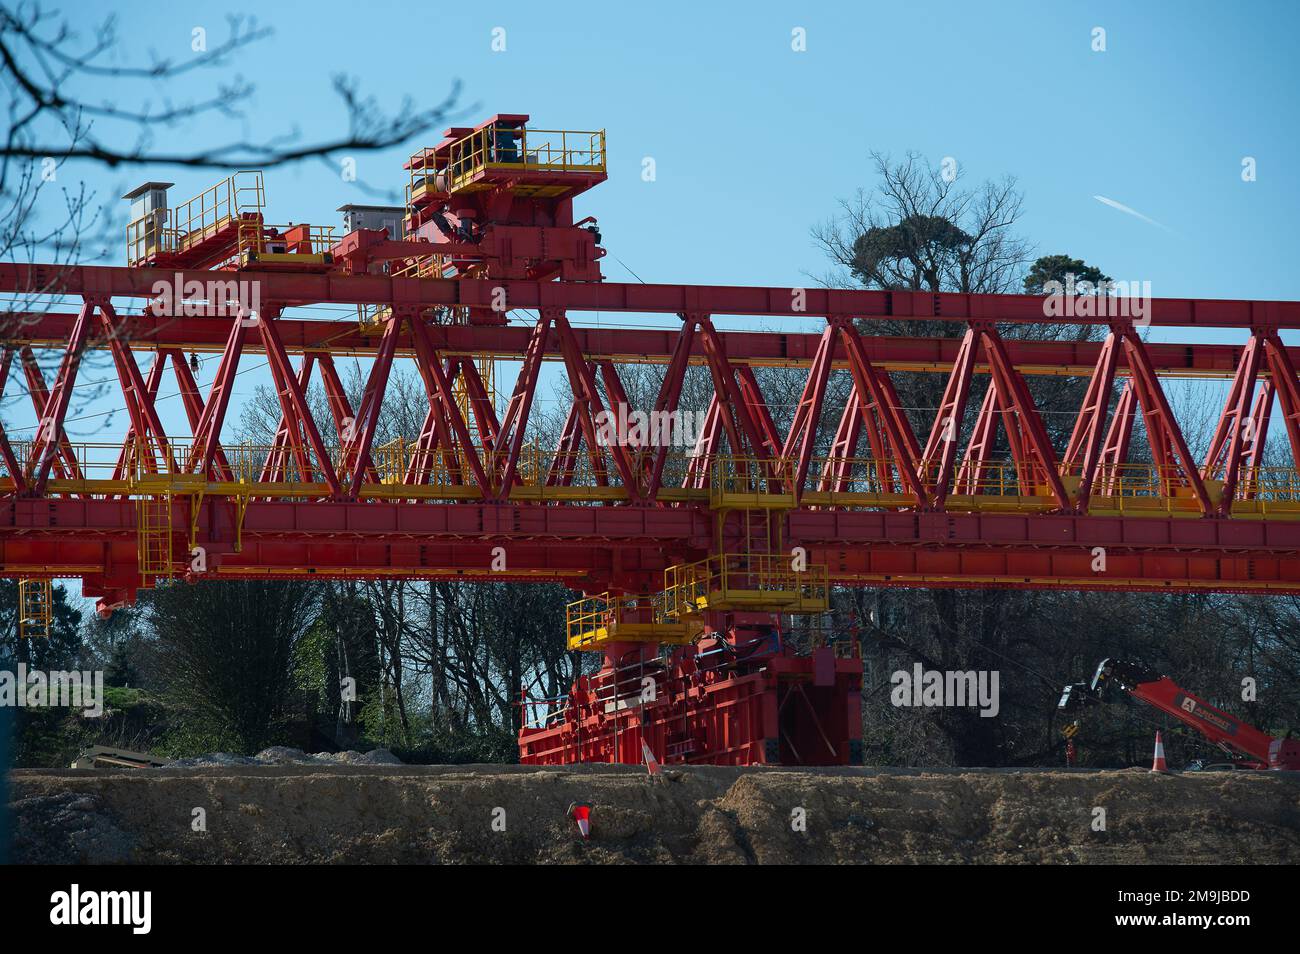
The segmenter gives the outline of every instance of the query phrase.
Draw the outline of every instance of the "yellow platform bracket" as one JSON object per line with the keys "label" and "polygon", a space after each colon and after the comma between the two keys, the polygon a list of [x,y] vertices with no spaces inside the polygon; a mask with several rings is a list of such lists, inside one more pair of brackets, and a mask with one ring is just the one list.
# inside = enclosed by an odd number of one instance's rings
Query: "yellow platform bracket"
{"label": "yellow platform bracket", "polygon": [[20,638],[47,638],[52,634],[53,616],[53,594],[52,581],[46,577],[42,579],[20,579],[18,583],[18,625]]}
{"label": "yellow platform bracket", "polygon": [[567,643],[569,650],[599,650],[611,643],[624,641],[679,645],[693,642],[703,631],[703,622],[693,618],[670,618],[666,615],[663,594],[628,596],[613,595],[607,592],[570,603],[566,606]]}
{"label": "yellow platform bracket", "polygon": [[828,568],[825,564],[799,564],[793,555],[782,553],[745,553],[710,557],[694,563],[672,566],[665,569],[665,613],[670,618],[681,619],[696,616],[706,611],[768,611],[790,613],[819,613],[829,610]]}

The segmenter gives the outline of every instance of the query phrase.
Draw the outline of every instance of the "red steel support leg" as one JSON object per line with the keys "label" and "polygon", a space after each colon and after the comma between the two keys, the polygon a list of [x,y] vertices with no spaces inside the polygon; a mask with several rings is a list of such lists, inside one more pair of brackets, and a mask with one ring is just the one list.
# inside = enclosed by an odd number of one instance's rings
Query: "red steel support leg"
{"label": "red steel support leg", "polygon": [[1266,335],[1267,353],[1272,383],[1276,391],[1280,411],[1285,425],[1292,454],[1292,467],[1300,467],[1300,390],[1295,367],[1277,332]]}
{"label": "red steel support leg", "polygon": [[837,326],[828,321],[820,340],[786,439],[779,455],[787,459],[797,456],[793,479],[796,501],[801,494],[815,445],[827,389],[835,345],[838,339]]}
{"label": "red steel support leg", "polygon": [[489,491],[498,499],[507,499],[515,481],[519,455],[523,445],[529,416],[538,380],[545,343],[550,327],[557,313],[555,309],[543,308],[531,335],[513,394],[507,405],[491,462],[494,484]]}
{"label": "red steel support leg", "polygon": [[[138,436],[134,416],[127,429],[122,448],[113,472],[113,480],[123,480],[127,478],[130,461]],[[145,381],[145,392],[151,402],[156,399],[168,355],[168,351],[156,351]],[[151,455],[146,461],[146,466],[151,466],[154,460]],[[119,499],[125,499],[126,495],[119,495]]]}
{"label": "red steel support leg", "polygon": [[[38,422],[42,420],[42,416],[49,399],[49,393],[43,374],[36,357],[30,346],[24,344],[19,353],[33,408]],[[75,452],[64,430],[60,429],[58,444],[58,451],[53,462],[53,469],[55,476],[61,479],[67,477],[80,480],[81,475]]]}
{"label": "red steel support leg", "polygon": [[863,426],[863,414],[861,404],[855,388],[851,388],[844,408],[841,414],[827,459],[823,465],[818,484],[818,490],[822,492],[846,492],[851,480],[852,468]]}
{"label": "red steel support leg", "polygon": [[[552,318],[559,340],[582,430],[594,463],[599,461],[598,471],[605,469],[605,451],[598,438],[599,422],[612,412],[616,418],[625,418],[628,409],[613,408],[610,413],[604,408],[591,366],[581,352],[581,348],[566,317],[557,310]],[[608,448],[608,454],[613,459],[630,500],[639,500],[641,492],[632,454],[624,441],[625,435],[616,433]]]}
{"label": "red steel support leg", "polygon": [[1131,328],[1122,331],[1121,337],[1151,440],[1153,456],[1162,468],[1162,478],[1172,481],[1180,479],[1175,470],[1177,462],[1182,464],[1181,482],[1186,482],[1204,515],[1212,514],[1215,508],[1185,441],[1142,342]]}
{"label": "red steel support leg", "polygon": [[[440,455],[443,459],[448,479],[455,485],[463,484],[463,471],[461,459],[447,414],[444,410],[434,375],[427,373],[421,365],[421,373],[429,406],[402,482],[407,485],[422,485],[428,482],[433,475],[434,460]],[[450,358],[443,369],[443,380],[451,380],[456,372],[458,358]]]}
{"label": "red steel support leg", "polygon": [[[422,317],[414,314],[409,320],[412,338],[431,411],[449,421],[457,442],[470,469],[476,485],[485,498],[492,499],[495,491],[469,433],[468,426],[457,405],[448,373],[444,370],[441,359],[433,345]],[[508,497],[509,485],[504,488],[504,494]],[[445,433],[443,446],[447,446]]]}
{"label": "red steel support leg", "polygon": [[578,452],[582,434],[579,422],[579,414],[576,402],[570,405],[547,475],[545,483],[547,487],[570,486],[574,477]]}
{"label": "red steel support leg", "polygon": [[[177,473],[177,467],[153,400],[158,385],[156,379],[151,390],[140,373],[133,354],[114,325],[116,314],[111,304],[107,300],[100,305],[99,314],[115,365],[135,436],[141,442],[140,453],[147,456],[146,470],[151,472]],[[150,377],[161,377],[161,357],[157,356],[154,363],[159,374]]]}
{"label": "red steel support leg", "polygon": [[[182,351],[175,349],[168,349],[162,353],[170,359],[192,434],[196,434],[203,413],[204,405],[198,386]],[[232,470],[223,449],[218,445],[214,458],[214,466],[219,479],[229,481],[234,479]],[[191,448],[191,454],[197,449]]]}
{"label": "red steel support leg", "polygon": [[999,397],[995,380],[989,381],[954,487],[957,494],[974,495],[982,489],[995,444],[997,416],[1004,413]]}
{"label": "red steel support leg", "polygon": [[[282,391],[277,391],[281,410],[281,416],[260,476],[260,482],[282,482],[289,479],[288,462],[291,454],[296,459],[301,480],[311,480],[312,470],[305,445],[301,422],[291,402],[287,401]],[[303,355],[297,375],[298,386],[306,395],[315,361],[315,356],[309,353]]]}
{"label": "red steel support leg", "polygon": [[1119,494],[1123,465],[1127,463],[1137,408],[1137,392],[1131,377],[1125,381],[1116,404],[1116,408],[1106,435],[1099,466],[1103,479],[1104,493],[1108,495]]}
{"label": "red steel support leg", "polygon": [[220,437],[248,327],[244,322],[253,320],[241,313],[234,319],[222,356],[199,421],[194,430],[194,448],[190,464],[190,473],[211,476],[215,458],[220,448]]}
{"label": "red steel support leg", "polygon": [[1274,382],[1270,379],[1265,379],[1261,383],[1250,420],[1250,430],[1242,464],[1247,474],[1246,485],[1243,496],[1247,499],[1255,499],[1259,487],[1260,468],[1264,461],[1264,451],[1266,446],[1275,394]]}
{"label": "red steel support leg", "polygon": [[40,415],[37,433],[32,446],[30,492],[38,497],[44,495],[52,463],[64,438],[63,425],[83,353],[88,342],[93,313],[102,302],[87,299],[79,312],[53,387]]}
{"label": "red steel support leg", "polygon": [[1229,515],[1235,497],[1245,444],[1253,442],[1253,433],[1247,434],[1248,428],[1253,429],[1253,420],[1250,416],[1251,405],[1262,360],[1263,343],[1259,335],[1253,335],[1244,350],[1205,462],[1203,477],[1209,480],[1222,457],[1223,463],[1222,494],[1219,504],[1219,512]]}
{"label": "red steel support leg", "polygon": [[496,447],[500,430],[500,426],[493,403],[492,397],[488,394],[477,367],[470,357],[461,357],[459,361],[460,376],[468,396],[469,407],[482,440],[482,451],[489,454]]}
{"label": "red steel support leg", "polygon": [[[342,473],[349,475],[350,480],[345,499],[357,500],[365,475],[374,471],[371,455],[371,449],[398,339],[403,323],[402,309],[394,309],[383,334],[363,395],[357,418],[350,429],[352,434],[340,434],[344,439],[341,460]],[[414,312],[411,317],[418,319],[418,312]]]}
{"label": "red steel support leg", "polygon": [[721,434],[721,399],[716,392],[711,398],[705,416],[704,425],[698,436],[696,445],[689,460],[683,486],[689,489],[706,489],[709,484],[710,466],[717,453],[718,441]]}
{"label": "red steel support leg", "polygon": [[980,330],[972,323],[964,336],[922,458],[921,471],[922,479],[927,481],[934,475],[930,489],[932,505],[941,510],[949,492],[964,415],[970,389]]}
{"label": "red steel support leg", "polygon": [[1005,420],[1008,424],[1008,436],[1012,438],[1013,451],[1018,447],[1009,423],[1012,411],[1024,439],[1024,462],[1028,471],[1036,474],[1034,481],[1035,487],[1046,484],[1061,509],[1070,509],[1070,501],[1059,474],[1052,446],[1023,378],[1013,365],[1003,342],[994,327],[990,326],[982,331],[984,346],[1003,406]]}
{"label": "red steel support leg", "polygon": [[759,385],[754,371],[750,365],[742,363],[733,363],[736,372],[737,382],[745,406],[749,414],[756,424],[762,437],[763,445],[768,457],[782,457],[783,442],[778,433],[769,407]]}
{"label": "red steel support leg", "polygon": [[1075,495],[1075,511],[1085,514],[1103,453],[1106,420],[1113,391],[1118,357],[1116,334],[1112,331],[1104,342],[1062,461],[1061,472],[1072,477],[1077,469],[1079,481]]}
{"label": "red steel support leg", "polygon": [[[697,326],[696,321],[688,315],[684,315],[682,329],[673,350],[654,408],[654,414],[667,415],[670,421],[677,415]],[[665,442],[655,450],[650,472],[646,480],[646,498],[655,500],[662,485],[663,471],[666,462],[669,442]]]}
{"label": "red steel support leg", "polygon": [[743,458],[748,451],[761,461],[770,458],[765,436],[750,413],[740,388],[736,383],[735,370],[727,357],[724,345],[707,315],[697,316],[700,337],[713,380],[715,392],[720,398],[719,411],[723,427],[727,434],[731,453]]}
{"label": "red steel support leg", "polygon": [[899,404],[897,396],[886,374],[876,371],[867,354],[863,341],[850,320],[844,319],[841,324],[842,334],[857,392],[861,396],[869,394],[876,407],[880,409],[882,424],[892,449],[905,491],[914,495],[918,509],[930,510],[927,492],[918,470],[920,454],[917,438]]}
{"label": "red steel support leg", "polygon": [[[270,366],[286,416],[296,412],[316,458],[316,465],[329,489],[331,498],[339,499],[341,492],[340,484],[329,455],[306,403],[305,395],[292,369],[273,317],[264,316],[257,322]],[[303,475],[305,480],[312,480],[314,474],[310,470]]]}
{"label": "red steel support leg", "polygon": [[[2,423],[0,421],[0,455],[10,476],[14,483],[14,492],[19,496],[25,495],[27,488],[25,476],[13,450]],[[6,345],[3,349],[3,353],[0,357],[0,395],[2,395],[6,384],[14,355],[14,347]]]}

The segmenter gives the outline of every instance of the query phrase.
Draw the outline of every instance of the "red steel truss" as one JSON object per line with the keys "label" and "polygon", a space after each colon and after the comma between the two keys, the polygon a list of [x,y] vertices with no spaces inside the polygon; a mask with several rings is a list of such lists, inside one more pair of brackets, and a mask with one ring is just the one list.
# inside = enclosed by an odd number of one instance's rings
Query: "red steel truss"
{"label": "red steel truss", "polygon": [[[19,360],[35,423],[20,440],[0,426],[0,574],[34,580],[79,576],[105,612],[161,578],[379,577],[561,581],[595,599],[596,609],[571,610],[570,646],[605,650],[607,666],[520,738],[524,761],[637,760],[643,744],[667,761],[847,761],[855,758],[861,663],[829,644],[798,658],[780,641],[779,615],[824,611],[829,585],[856,585],[1300,592],[1300,349],[1285,347],[1280,332],[1300,328],[1300,302],[1159,299],[1141,303],[1140,322],[1108,296],[1060,315],[1038,296],[606,283],[595,219],[574,220],[572,198],[604,179],[604,134],[530,131],[522,114],[503,114],[412,156],[403,235],[360,227],[336,242],[329,229],[265,226],[259,176],[252,205],[233,183],[173,210],[149,209],[128,228],[130,268],[1,264],[0,390]],[[113,367],[128,425],[123,440],[95,445],[69,440],[69,410],[91,354]],[[1231,382],[1206,456],[1195,460],[1164,389],[1169,377],[1220,377]],[[280,419],[268,447],[237,445],[227,426],[238,375],[265,366],[277,398]],[[381,412],[395,370],[412,368],[424,392],[419,430],[379,443]],[[1087,381],[1071,428],[1049,427],[1035,401],[1036,379],[1055,375]],[[1245,345],[1147,343],[1144,327],[1242,330]],[[572,398],[558,433],[542,444],[537,391],[563,379]],[[907,407],[899,397],[902,375],[945,375],[938,408]],[[948,323],[951,337],[873,335],[882,320]],[[1020,326],[1096,325],[1094,340],[1019,338]],[[187,434],[168,433],[157,403],[169,377],[181,398]],[[366,358],[368,374],[360,394],[348,394],[335,363],[346,355]],[[720,330],[716,318],[803,322],[788,331]],[[653,393],[629,399],[628,366],[656,365]],[[356,306],[354,322],[302,317],[311,305]],[[628,704],[620,680],[661,689],[656,705]],[[706,409],[683,406],[690,374],[708,380]],[[661,328],[608,327],[620,315],[660,315]],[[185,356],[197,353],[220,356],[205,386]],[[678,643],[670,658],[648,661],[643,644]],[[328,413],[314,416],[306,396],[318,381]],[[1289,456],[1265,460],[1270,426]],[[36,353],[61,353],[49,382]],[[213,270],[189,268],[200,251]]]}
{"label": "red steel truss", "polygon": [[[5,506],[0,541],[6,573],[86,577],[88,589],[119,601],[140,585],[133,495],[169,492],[177,568],[188,564],[189,543],[206,549],[209,572],[226,575],[396,575],[492,578],[492,546],[509,545],[508,573],[564,580],[585,589],[643,587],[673,559],[703,557],[710,547],[709,474],[724,458],[791,459],[795,506],[787,516],[786,539],[825,560],[834,582],[1300,591],[1300,495],[1294,471],[1300,448],[1300,401],[1293,350],[1283,346],[1278,331],[1300,324],[1294,303],[1152,301],[1154,324],[1254,321],[1246,346],[1145,344],[1130,323],[1115,320],[1101,343],[1021,342],[999,334],[999,326],[1042,311],[1041,300],[1028,297],[834,292],[837,303],[873,316],[884,301],[906,314],[946,315],[968,329],[962,339],[870,338],[858,314],[830,314],[823,334],[717,331],[708,313],[686,311],[679,331],[574,327],[566,296],[585,304],[592,289],[552,282],[534,327],[435,324],[425,306],[461,302],[470,280],[412,279],[379,336],[336,322],[279,317],[284,303],[264,297],[260,316],[178,317],[119,314],[112,301],[148,299],[149,270],[80,267],[58,272],[58,293],[84,299],[78,314],[12,314],[6,319],[3,376],[21,358],[40,425],[24,443],[0,433]],[[625,401],[618,369],[631,360],[662,364],[665,378],[651,411],[675,412],[688,367],[707,366],[716,395],[693,463],[671,448],[600,444],[594,433],[606,401]],[[97,347],[109,351],[131,426],[106,472],[68,442],[63,424],[84,353]],[[269,365],[284,415],[274,445],[234,474],[222,436],[235,373],[263,360]],[[413,363],[427,383],[426,427],[397,463],[375,466],[374,428],[389,373],[400,362]],[[1232,376],[1228,397],[1206,460],[1194,462],[1161,385],[1165,375]],[[1051,446],[1027,381],[1046,373],[1087,375],[1089,387],[1066,447]],[[528,429],[542,362],[558,363],[576,397],[560,447],[537,450]],[[947,369],[948,388],[923,446],[899,403],[892,378],[906,371]],[[477,380],[471,355],[521,361],[517,382],[499,420],[489,401],[458,402],[453,383]],[[806,386],[786,433],[777,433],[755,367],[807,367]],[[724,300],[736,311],[783,297],[772,289],[652,289],[661,314],[693,298]],[[176,377],[192,429],[188,438],[165,434],[154,402],[167,364]],[[332,362],[345,353],[374,356],[361,408],[350,409]],[[324,432],[305,410],[304,391],[316,367],[333,411]],[[2,265],[0,291],[50,294],[31,267]],[[1260,450],[1276,417],[1292,453],[1286,467],[1264,467]],[[219,368],[203,394],[183,353],[219,349]],[[54,381],[46,387],[31,351],[56,341],[65,350]],[[837,369],[848,370],[854,387],[842,407],[826,408],[827,381]],[[242,273],[266,292],[320,276]],[[979,410],[967,406],[972,381],[985,372],[991,381]],[[989,459],[999,421],[1008,439],[1010,461]],[[819,447],[816,437],[834,414],[834,443]],[[1106,571],[1092,571],[1095,546],[1107,548]],[[182,273],[181,281],[204,281],[212,272]],[[146,373],[136,361],[142,352],[154,355]],[[765,317],[789,316],[785,307],[769,307]]]}

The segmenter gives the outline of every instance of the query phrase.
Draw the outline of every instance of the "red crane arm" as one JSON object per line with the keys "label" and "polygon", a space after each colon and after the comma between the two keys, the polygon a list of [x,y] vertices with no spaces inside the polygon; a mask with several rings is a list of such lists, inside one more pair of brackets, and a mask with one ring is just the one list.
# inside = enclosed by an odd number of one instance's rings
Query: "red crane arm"
{"label": "red crane arm", "polygon": [[1190,726],[1216,744],[1258,760],[1265,765],[1269,764],[1271,748],[1276,740],[1258,729],[1210,705],[1203,700],[1181,688],[1166,675],[1155,681],[1137,684],[1130,689],[1132,695]]}
{"label": "red crane arm", "polygon": [[1108,657],[1100,663],[1091,684],[1079,683],[1066,686],[1058,707],[1062,712],[1075,712],[1087,704],[1105,701],[1104,687],[1112,682],[1133,696],[1189,726],[1226,751],[1244,756],[1251,761],[1239,763],[1248,767],[1266,769],[1300,770],[1300,739],[1276,738],[1211,705],[1180,687],[1171,679],[1139,664]]}

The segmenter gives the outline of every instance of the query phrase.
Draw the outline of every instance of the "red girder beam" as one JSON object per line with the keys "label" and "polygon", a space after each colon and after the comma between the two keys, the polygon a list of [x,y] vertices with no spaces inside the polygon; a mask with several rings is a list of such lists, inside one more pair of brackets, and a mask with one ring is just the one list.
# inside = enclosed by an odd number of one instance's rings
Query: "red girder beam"
{"label": "red girder beam", "polygon": [[[809,314],[847,316],[859,319],[907,319],[955,321],[987,320],[1000,323],[1108,325],[1107,309],[1092,309],[1097,315],[1046,315],[1043,296],[799,288],[638,284],[602,282],[504,281],[465,278],[447,279],[244,271],[238,273],[239,280],[257,283],[263,300],[282,302],[493,308],[504,295],[511,308],[633,313],[741,315],[806,319]],[[155,298],[157,284],[214,281],[212,271],[90,266],[61,266],[0,263],[0,292]],[[1263,325],[1280,329],[1300,329],[1300,302],[1197,299],[1150,299],[1150,326],[1249,328]]]}
{"label": "red girder beam", "polygon": [[[221,352],[230,326],[224,318],[132,315],[120,333],[137,351],[164,348]],[[678,349],[680,334],[674,329],[573,327],[574,335],[588,360],[667,363]],[[822,339],[821,333],[717,331],[731,361],[753,365],[810,366]],[[531,327],[454,324],[429,326],[429,340],[440,352],[449,355],[483,354],[516,361],[526,350]],[[378,344],[376,337],[332,321],[281,316],[277,324],[288,353],[375,354]],[[1231,377],[1239,363],[1241,345],[1149,342],[1144,345],[1156,373]],[[1089,373],[1097,362],[1103,343],[1092,341],[1028,341],[1011,339],[1005,343],[1014,365],[1024,373]],[[879,365],[947,373],[955,363],[961,339],[885,336],[872,338],[872,361]],[[0,313],[0,338],[63,350],[77,315],[64,313]],[[543,351],[547,361],[561,358],[558,336],[553,332],[547,335]],[[410,355],[415,347],[407,330],[398,338],[398,355]],[[693,364],[705,363],[702,345],[695,339],[687,355]],[[847,368],[847,354],[841,341],[834,350],[834,369]],[[1293,364],[1300,363],[1300,347],[1286,348]],[[260,345],[250,340],[245,350],[261,354]],[[104,343],[92,340],[88,347],[99,348]]]}
{"label": "red girder beam", "polygon": [[[803,510],[790,515],[788,541],[809,547],[811,559],[827,563],[832,580],[902,585],[1137,588],[1300,592],[1300,522],[1243,521],[1228,518],[1136,520],[1082,515],[908,514],[857,511]],[[508,505],[488,503],[421,505],[311,501],[251,503],[244,521],[244,551],[233,554],[230,508],[204,503],[195,540],[214,556],[214,574],[321,576],[395,573],[412,577],[502,579],[491,568],[491,546],[509,544],[512,572],[572,580],[615,572],[612,547],[628,572],[653,575],[667,563],[708,552],[710,519],[703,509]],[[135,573],[135,511],[131,500],[19,500],[0,510],[0,569],[14,576],[38,565],[59,576]],[[1093,547],[1108,548],[1107,571],[1092,571]]]}

